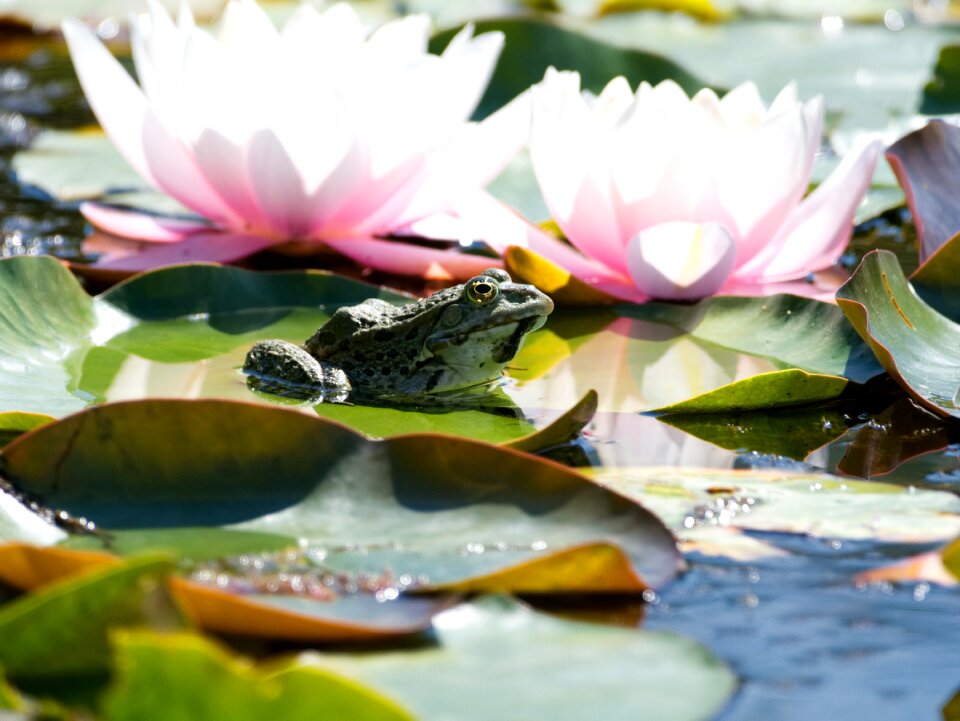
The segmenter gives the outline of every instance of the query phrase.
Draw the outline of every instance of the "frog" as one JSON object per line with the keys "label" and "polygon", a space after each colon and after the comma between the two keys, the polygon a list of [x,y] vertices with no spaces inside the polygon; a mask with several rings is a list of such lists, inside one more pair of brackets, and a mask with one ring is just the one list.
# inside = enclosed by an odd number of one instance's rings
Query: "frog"
{"label": "frog", "polygon": [[341,307],[300,346],[281,340],[258,341],[248,352],[243,369],[252,388],[287,396],[333,401],[366,397],[389,399],[415,399],[493,386],[520,349],[527,335],[542,327],[555,306],[551,298],[532,285],[514,282],[504,269],[490,267],[464,283],[440,290],[425,298],[398,306],[373,297],[357,305]]}

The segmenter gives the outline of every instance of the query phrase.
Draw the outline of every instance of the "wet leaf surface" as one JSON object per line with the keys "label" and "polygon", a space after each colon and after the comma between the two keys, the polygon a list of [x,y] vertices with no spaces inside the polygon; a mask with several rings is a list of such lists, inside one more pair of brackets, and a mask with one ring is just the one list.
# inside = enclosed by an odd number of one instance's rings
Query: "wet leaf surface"
{"label": "wet leaf surface", "polygon": [[867,539],[909,543],[941,542],[953,538],[960,525],[960,501],[951,493],[940,491],[913,490],[896,485],[846,479],[819,473],[796,471],[730,471],[688,468],[621,468],[592,470],[591,475],[604,485],[638,500],[658,514],[682,539],[695,538],[705,529],[732,528],[744,530],[815,536],[822,538]]}
{"label": "wet leaf surface", "polygon": [[671,536],[649,512],[560,466],[497,447],[444,436],[413,435],[371,442],[343,427],[297,412],[263,406],[217,401],[147,401],[116,404],[86,411],[21,437],[3,449],[3,470],[22,490],[43,497],[49,504],[92,519],[105,529],[171,528],[230,524],[235,529],[291,536],[322,551],[322,569],[350,574],[425,576],[418,590],[507,590],[537,592],[637,591],[669,582],[681,565]]}
{"label": "wet leaf surface", "polygon": [[912,289],[893,254],[887,251],[877,251],[866,256],[853,276],[837,293],[837,301],[853,326],[873,350],[877,358],[891,376],[900,382],[909,394],[925,407],[942,416],[960,417],[960,411],[956,404],[960,363],[956,350],[960,345],[960,327],[923,302]]}
{"label": "wet leaf surface", "polygon": [[528,718],[580,721],[600,712],[611,721],[642,718],[660,721],[700,721],[711,718],[723,707],[737,686],[733,674],[702,646],[670,633],[656,633],[567,621],[534,612],[505,597],[488,597],[449,610],[436,619],[437,646],[372,654],[311,654],[301,657],[304,662],[328,668],[377,687],[406,706],[422,721],[455,718],[469,720]]}

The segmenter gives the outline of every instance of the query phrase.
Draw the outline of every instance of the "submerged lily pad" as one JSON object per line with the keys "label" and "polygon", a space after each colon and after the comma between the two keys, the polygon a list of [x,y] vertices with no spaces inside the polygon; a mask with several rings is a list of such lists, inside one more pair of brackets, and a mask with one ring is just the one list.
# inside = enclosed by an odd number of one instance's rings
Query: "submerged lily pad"
{"label": "submerged lily pad", "polygon": [[960,358],[956,352],[960,345],[960,326],[941,315],[921,300],[906,279],[894,255],[888,251],[876,251],[865,256],[852,278],[837,292],[837,301],[852,325],[870,346],[885,369],[923,406],[942,416],[960,417],[957,396],[960,385]]}
{"label": "submerged lily pad", "polygon": [[437,721],[454,718],[471,721],[523,718],[575,721],[598,717],[610,721],[645,719],[649,721],[707,721],[725,705],[738,684],[732,672],[698,643],[667,632],[649,632],[567,621],[539,614],[506,597],[488,597],[450,610],[437,617],[435,626],[438,643],[434,646],[398,650],[374,654],[306,654],[301,661],[357,679],[384,691],[410,709],[422,721]]}
{"label": "submerged lily pad", "polygon": [[316,666],[287,662],[255,666],[198,636],[183,634],[160,635],[142,631],[123,631],[113,635],[116,675],[103,701],[103,717],[108,721],[162,717],[167,721],[194,721],[200,719],[229,719],[233,721],[339,721],[346,718],[356,721],[413,721],[413,717],[396,704],[373,690]]}
{"label": "submerged lily pad", "polygon": [[2,471],[23,491],[43,497],[47,503],[96,521],[103,528],[134,533],[137,529],[224,525],[237,529],[291,536],[315,550],[323,571],[380,577],[385,571],[418,579],[417,590],[502,590],[534,592],[636,592],[668,583],[682,565],[669,532],[645,509],[560,466],[495,446],[446,436],[411,435],[373,442],[339,425],[295,411],[236,402],[155,400],[114,404],[85,411],[22,436],[2,449]]}

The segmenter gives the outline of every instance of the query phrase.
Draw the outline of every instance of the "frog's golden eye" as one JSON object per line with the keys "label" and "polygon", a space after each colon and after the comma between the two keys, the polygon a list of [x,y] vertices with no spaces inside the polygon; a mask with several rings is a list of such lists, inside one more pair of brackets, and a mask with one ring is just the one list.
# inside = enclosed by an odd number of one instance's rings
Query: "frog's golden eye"
{"label": "frog's golden eye", "polygon": [[500,291],[498,282],[493,278],[489,276],[479,276],[472,279],[466,284],[464,294],[468,301],[478,304],[486,304],[492,302],[499,296]]}

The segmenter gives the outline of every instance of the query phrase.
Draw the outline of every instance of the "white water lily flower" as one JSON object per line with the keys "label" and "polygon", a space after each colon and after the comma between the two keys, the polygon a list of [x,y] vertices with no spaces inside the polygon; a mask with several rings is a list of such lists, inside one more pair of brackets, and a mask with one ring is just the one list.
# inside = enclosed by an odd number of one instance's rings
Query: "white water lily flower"
{"label": "white water lily flower", "polygon": [[851,236],[853,216],[868,187],[880,148],[879,141],[867,141],[849,153],[831,177],[805,198],[815,157],[820,145],[823,116],[822,99],[799,102],[794,85],[788,85],[767,108],[753,83],[742,84],[721,98],[707,88],[691,98],[672,80],[653,87],[643,82],[634,94],[624,77],[613,79],[598,97],[581,92],[578,73],[550,71],[534,89],[530,151],[535,174],[552,216],[578,252],[532,229],[518,229],[515,222],[496,226],[493,206],[473,211],[473,220],[490,237],[501,238],[498,251],[510,244],[528,246],[581,278],[622,299],[641,301],[651,297],[694,300],[718,292],[761,293],[778,283],[800,279],[835,264]]}
{"label": "white water lily flower", "polygon": [[429,22],[425,16],[411,16],[388,23],[369,35],[351,6],[342,3],[322,12],[302,4],[279,30],[253,0],[231,0],[215,35],[196,25],[185,3],[176,24],[156,0],[149,0],[149,12],[131,19],[131,40],[139,87],[82,22],[68,19],[62,26],[84,92],[99,121],[120,152],[145,180],[201,216],[206,222],[130,214],[95,205],[83,209],[93,224],[119,235],[159,241],[207,238],[212,229],[233,236],[244,254],[289,239],[320,241],[347,255],[389,268],[423,273],[438,262],[447,264],[450,276],[471,275],[487,261],[377,239],[409,230],[448,211],[444,190],[449,158],[456,158],[460,178],[482,185],[498,172],[523,141],[523,113],[507,110],[480,125],[467,123],[488,82],[504,41],[501,33],[474,36],[469,26],[456,36],[440,56],[427,52]]}

